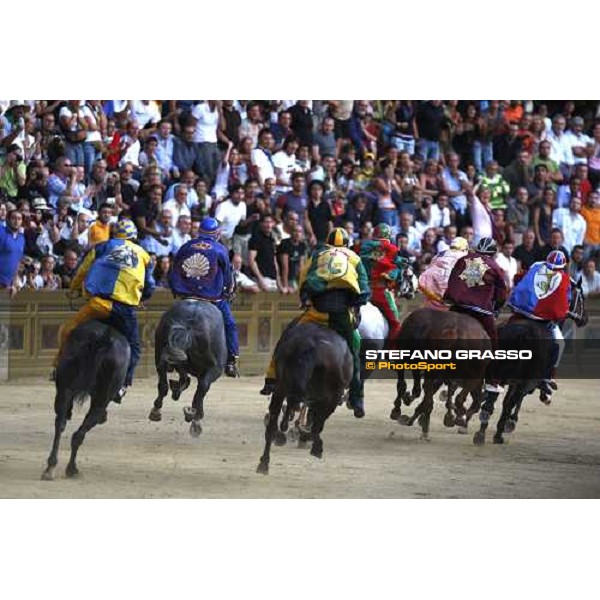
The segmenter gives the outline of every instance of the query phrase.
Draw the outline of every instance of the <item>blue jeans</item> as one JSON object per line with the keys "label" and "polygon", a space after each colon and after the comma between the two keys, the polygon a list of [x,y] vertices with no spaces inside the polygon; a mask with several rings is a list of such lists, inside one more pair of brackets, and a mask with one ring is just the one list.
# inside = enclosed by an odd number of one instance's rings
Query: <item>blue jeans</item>
{"label": "blue jeans", "polygon": [[230,303],[226,300],[221,300],[214,303],[217,308],[221,311],[223,318],[227,349],[229,356],[239,356],[239,345],[237,325],[231,311]]}
{"label": "blue jeans", "polygon": [[131,387],[135,369],[139,361],[141,350],[139,332],[136,312],[134,307],[114,301],[110,316],[107,321],[108,324],[116,329],[125,336],[129,343],[131,350],[130,360],[124,384]]}
{"label": "blue jeans", "polygon": [[84,143],[78,143],[74,144],[69,142],[65,142],[65,154],[72,164],[74,166],[84,166]]}
{"label": "blue jeans", "polygon": [[377,209],[377,224],[381,223],[385,223],[391,227],[393,236],[397,234],[399,218],[398,217],[398,211],[395,209]]}
{"label": "blue jeans", "polygon": [[400,152],[404,151],[408,152],[412,156],[415,152],[415,139],[408,136],[402,137],[395,135],[391,139],[392,143],[396,148]]}
{"label": "blue jeans", "polygon": [[489,162],[493,160],[493,146],[492,142],[483,142],[475,141],[473,144],[473,160],[476,168],[479,173],[484,171],[485,166]]}
{"label": "blue jeans", "polygon": [[427,140],[422,138],[419,142],[419,151],[422,156],[424,160],[432,159],[435,160],[439,160],[440,154],[440,146],[438,141]]}
{"label": "blue jeans", "polygon": [[86,180],[87,181],[92,170],[93,165],[98,155],[97,149],[93,143],[89,142],[84,142],[83,147],[83,151],[84,169]]}

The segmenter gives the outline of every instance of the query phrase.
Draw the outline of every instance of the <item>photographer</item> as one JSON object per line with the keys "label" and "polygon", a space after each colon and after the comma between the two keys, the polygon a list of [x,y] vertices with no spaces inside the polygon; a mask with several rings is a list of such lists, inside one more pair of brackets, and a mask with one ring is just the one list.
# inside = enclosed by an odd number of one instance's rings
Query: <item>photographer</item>
{"label": "photographer", "polygon": [[24,186],[26,181],[26,166],[23,160],[20,147],[15,144],[11,144],[8,148],[5,157],[0,159],[0,192],[7,196],[8,198],[13,199],[17,197],[19,187]]}
{"label": "photographer", "polygon": [[48,188],[49,202],[52,207],[57,207],[59,200],[64,197],[72,197],[74,188],[77,182],[77,171],[70,159],[66,156],[61,156],[56,161],[54,171],[48,178]]}

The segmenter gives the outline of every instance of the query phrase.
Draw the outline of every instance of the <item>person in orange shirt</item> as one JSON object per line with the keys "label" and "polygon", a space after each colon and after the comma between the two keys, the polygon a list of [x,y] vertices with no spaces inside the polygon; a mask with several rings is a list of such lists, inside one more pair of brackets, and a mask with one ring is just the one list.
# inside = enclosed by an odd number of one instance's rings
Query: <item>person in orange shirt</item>
{"label": "person in orange shirt", "polygon": [[520,123],[523,116],[524,110],[522,105],[520,101],[513,100],[509,101],[509,106],[506,107],[504,111],[504,116],[506,120],[510,123]]}
{"label": "person in orange shirt", "polygon": [[107,241],[110,239],[110,228],[111,224],[110,221],[113,215],[113,210],[111,204],[105,203],[99,207],[97,220],[89,226],[89,245],[94,246],[99,243]]}
{"label": "person in orange shirt", "polygon": [[600,252],[600,192],[594,191],[589,193],[586,205],[581,210],[580,214],[584,217],[587,226],[584,241],[585,249],[584,260]]}

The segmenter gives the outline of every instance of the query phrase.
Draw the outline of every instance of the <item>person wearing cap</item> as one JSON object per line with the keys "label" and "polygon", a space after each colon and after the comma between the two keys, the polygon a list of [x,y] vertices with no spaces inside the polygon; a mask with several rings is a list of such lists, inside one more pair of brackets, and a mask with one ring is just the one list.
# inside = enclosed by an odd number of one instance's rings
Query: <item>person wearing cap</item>
{"label": "person wearing cap", "polygon": [[436,255],[426,269],[419,277],[419,290],[425,297],[425,307],[432,308],[438,310],[448,310],[448,306],[443,303],[443,298],[448,286],[448,280],[454,266],[458,260],[467,254],[469,247],[467,240],[462,237],[456,237],[450,243],[449,249],[443,251]]}
{"label": "person wearing cap", "polygon": [[451,310],[467,314],[479,321],[490,338],[494,350],[497,345],[497,334],[495,324],[495,318],[506,299],[507,292],[504,272],[495,261],[494,256],[497,252],[497,244],[492,238],[484,237],[479,242],[476,248],[457,260],[449,276],[447,289],[443,296],[444,300],[451,304]]}
{"label": "person wearing cap", "polygon": [[534,263],[520,281],[515,285],[507,304],[513,312],[526,318],[546,323],[554,341],[553,350],[550,354],[546,375],[542,384],[542,391],[548,399],[557,388],[556,383],[553,378],[564,348],[564,339],[559,326],[568,316],[571,297],[571,281],[566,268],[567,264],[567,258],[561,250],[553,250],[548,255],[545,260]]}
{"label": "person wearing cap", "polygon": [[23,137],[25,129],[25,115],[30,112],[31,108],[24,100],[11,100],[3,116],[3,132],[4,136],[0,142],[0,146],[7,147],[17,142],[18,138]]}
{"label": "person wearing cap", "polygon": [[590,137],[583,132],[585,122],[583,118],[579,116],[576,116],[571,119],[570,128],[565,135],[570,146],[575,165],[580,164],[587,164],[588,156],[588,148],[593,147],[594,142],[591,137]]}
{"label": "person wearing cap", "polygon": [[225,371],[227,377],[239,377],[238,363],[239,355],[239,343],[237,326],[231,310],[230,303],[235,292],[235,280],[227,248],[220,243],[221,227],[217,218],[205,217],[199,224],[198,235],[182,246],[175,256],[169,282],[173,295],[177,298],[190,298],[212,302],[221,312],[223,319],[228,355]]}
{"label": "person wearing cap", "polygon": [[384,223],[379,223],[375,228],[372,240],[368,240],[360,244],[359,254],[368,276],[372,292],[371,301],[383,314],[389,325],[389,339],[393,340],[397,337],[401,326],[398,309],[396,304],[394,292],[405,270],[409,264],[407,260],[398,254],[399,248],[391,242],[392,231],[390,226]]}
{"label": "person wearing cap", "polygon": [[[150,257],[146,251],[137,244],[137,230],[132,221],[124,219],[114,228],[112,239],[92,247],[85,256],[70,285],[71,292],[82,295],[88,300],[74,317],[63,325],[59,331],[59,349],[54,361],[54,368],[58,365],[63,347],[70,333],[79,325],[94,319],[104,320],[123,334],[127,339],[132,349],[124,386],[113,400],[118,404],[132,383],[135,368],[139,360],[141,351],[137,319],[135,308],[143,301],[151,297],[155,288]],[[54,371],[52,379],[57,375]]]}
{"label": "person wearing cap", "polygon": [[13,199],[17,197],[19,187],[24,186],[26,182],[26,166],[22,154],[21,148],[16,144],[11,144],[8,148],[5,156],[0,159],[0,192]]}
{"label": "person wearing cap", "polygon": [[[361,339],[358,331],[355,312],[370,299],[370,291],[367,273],[360,257],[349,249],[349,236],[343,228],[335,228],[329,234],[325,242],[318,244],[301,273],[299,280],[300,299],[306,308],[302,315],[290,323],[292,327],[299,323],[315,323],[326,326],[335,331],[345,339],[352,353],[354,366],[348,401],[354,412],[356,418],[365,417],[363,384],[360,377],[360,349]],[[273,356],[266,374],[264,388],[259,392],[263,395],[270,395],[274,391],[276,383],[276,364]]]}

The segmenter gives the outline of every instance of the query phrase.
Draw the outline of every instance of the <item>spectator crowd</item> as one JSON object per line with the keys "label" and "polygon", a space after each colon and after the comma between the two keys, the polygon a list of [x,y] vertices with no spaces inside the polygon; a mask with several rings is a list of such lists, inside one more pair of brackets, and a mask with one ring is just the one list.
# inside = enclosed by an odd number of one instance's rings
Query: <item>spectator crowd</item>
{"label": "spectator crowd", "polygon": [[132,219],[138,228],[140,244],[152,255],[157,286],[166,287],[174,253],[195,235],[203,216],[212,215],[222,224],[222,241],[230,250],[239,290],[250,292],[266,291],[288,293],[296,290],[300,269],[311,248],[324,240],[332,227],[343,226],[355,244],[372,237],[375,224],[389,223],[400,251],[419,272],[459,234],[473,246],[481,237],[493,236],[499,244],[498,260],[511,287],[514,275],[558,247],[567,254],[571,276],[581,278],[587,295],[600,294],[600,101],[227,101],[101,101],[95,100],[33,101],[0,101],[0,288],[47,290],[67,288],[83,252],[109,238],[112,225],[125,216]]}

